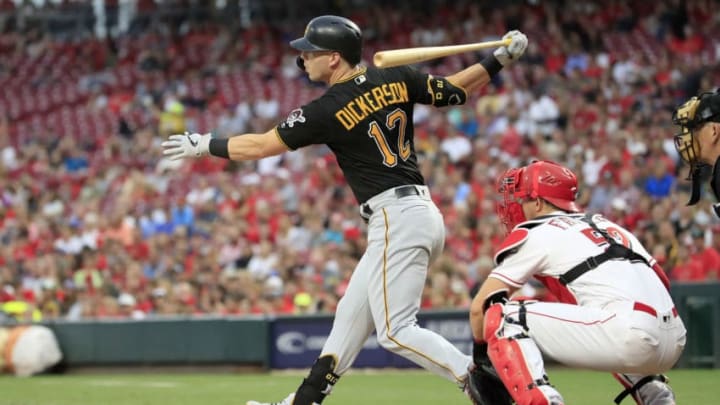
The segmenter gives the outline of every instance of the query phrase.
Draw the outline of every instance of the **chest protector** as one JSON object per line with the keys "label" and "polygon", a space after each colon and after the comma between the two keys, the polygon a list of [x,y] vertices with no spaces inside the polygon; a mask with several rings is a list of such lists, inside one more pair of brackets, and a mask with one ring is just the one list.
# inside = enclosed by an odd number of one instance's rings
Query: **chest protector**
{"label": "chest protector", "polygon": [[578,278],[587,272],[596,268],[607,261],[619,259],[635,262],[642,262],[651,267],[647,260],[642,256],[625,246],[617,242],[614,238],[610,236],[606,230],[600,228],[593,222],[591,214],[587,214],[581,219],[585,222],[596,232],[604,238],[608,242],[609,246],[604,252],[589,258],[574,267],[560,276],[558,281],[565,286]]}

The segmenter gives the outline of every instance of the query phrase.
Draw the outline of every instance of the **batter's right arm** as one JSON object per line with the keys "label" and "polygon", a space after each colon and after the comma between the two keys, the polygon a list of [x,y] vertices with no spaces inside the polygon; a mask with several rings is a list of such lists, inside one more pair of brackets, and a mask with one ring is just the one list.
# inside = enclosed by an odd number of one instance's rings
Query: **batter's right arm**
{"label": "batter's right arm", "polygon": [[475,64],[452,75],[446,77],[447,80],[455,85],[464,89],[469,93],[486,85],[490,82],[491,76],[483,65],[479,64]]}

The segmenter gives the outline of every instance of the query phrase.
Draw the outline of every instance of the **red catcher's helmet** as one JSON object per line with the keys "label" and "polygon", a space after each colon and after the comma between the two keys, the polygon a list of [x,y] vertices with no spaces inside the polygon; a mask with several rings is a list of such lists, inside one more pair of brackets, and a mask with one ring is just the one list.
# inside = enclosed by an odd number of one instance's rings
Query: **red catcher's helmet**
{"label": "red catcher's helmet", "polygon": [[536,161],[522,168],[513,168],[506,171],[497,180],[497,191],[502,198],[497,202],[496,209],[501,221],[506,227],[509,233],[517,224],[527,220],[522,209],[523,202],[540,198],[567,212],[576,212],[580,211],[575,203],[577,191],[577,179],[574,173],[567,168],[550,161]]}

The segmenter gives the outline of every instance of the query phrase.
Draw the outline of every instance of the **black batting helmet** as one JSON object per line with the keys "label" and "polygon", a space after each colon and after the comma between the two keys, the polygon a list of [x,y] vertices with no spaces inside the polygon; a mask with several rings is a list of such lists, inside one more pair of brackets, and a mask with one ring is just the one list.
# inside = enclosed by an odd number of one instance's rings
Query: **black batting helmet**
{"label": "black batting helmet", "polygon": [[358,64],[361,60],[362,42],[362,33],[359,27],[352,21],[343,17],[331,15],[326,15],[317,17],[311,20],[306,27],[304,36],[290,42],[290,46],[301,51],[336,51],[340,53],[345,60],[354,65]]}

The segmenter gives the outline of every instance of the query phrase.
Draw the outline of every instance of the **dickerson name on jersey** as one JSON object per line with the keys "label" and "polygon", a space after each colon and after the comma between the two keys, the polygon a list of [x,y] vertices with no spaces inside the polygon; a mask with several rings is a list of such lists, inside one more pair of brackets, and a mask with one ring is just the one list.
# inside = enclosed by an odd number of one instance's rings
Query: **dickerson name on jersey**
{"label": "dickerson name on jersey", "polygon": [[336,118],[348,131],[369,115],[389,105],[395,104],[406,103],[409,101],[407,86],[405,82],[394,82],[375,87],[352,100],[334,114]]}

